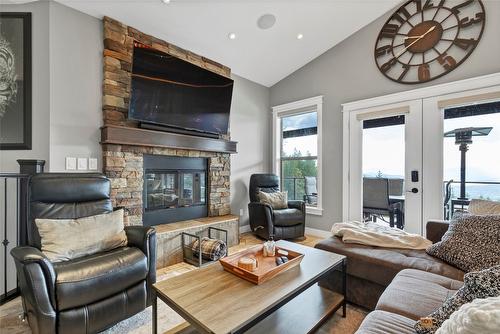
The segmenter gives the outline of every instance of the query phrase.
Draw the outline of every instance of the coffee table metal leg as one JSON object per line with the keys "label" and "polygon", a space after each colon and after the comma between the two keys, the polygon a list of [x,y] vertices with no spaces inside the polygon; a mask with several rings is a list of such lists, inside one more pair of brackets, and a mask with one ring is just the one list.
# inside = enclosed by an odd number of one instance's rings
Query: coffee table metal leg
{"label": "coffee table metal leg", "polygon": [[157,298],[156,293],[153,288],[152,291],[152,332],[153,334],[157,334]]}
{"label": "coffee table metal leg", "polygon": [[343,306],[342,304],[343,312],[342,317],[346,318],[346,311],[347,301],[346,303],[347,295],[347,286],[346,288],[347,282],[347,270],[346,265],[347,267],[347,262],[345,258],[342,262],[342,277],[343,275],[342,281],[343,297],[344,295]]}

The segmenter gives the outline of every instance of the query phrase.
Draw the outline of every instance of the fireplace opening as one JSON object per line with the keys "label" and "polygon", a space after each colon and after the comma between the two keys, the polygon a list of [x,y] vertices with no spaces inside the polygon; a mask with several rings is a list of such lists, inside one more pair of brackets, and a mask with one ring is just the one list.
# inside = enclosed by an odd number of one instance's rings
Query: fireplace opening
{"label": "fireplace opening", "polygon": [[144,155],[143,218],[144,225],[150,226],[203,217],[207,217],[207,158],[172,157],[172,156]]}

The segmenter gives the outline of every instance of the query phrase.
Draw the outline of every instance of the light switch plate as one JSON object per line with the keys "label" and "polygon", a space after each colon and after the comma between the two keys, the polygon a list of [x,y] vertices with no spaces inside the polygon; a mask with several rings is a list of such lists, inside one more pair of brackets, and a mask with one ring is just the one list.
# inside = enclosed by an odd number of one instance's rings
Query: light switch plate
{"label": "light switch plate", "polygon": [[74,157],[66,157],[66,170],[76,170],[77,164],[77,159]]}
{"label": "light switch plate", "polygon": [[89,170],[97,170],[98,168],[98,162],[97,158],[89,158],[89,167],[88,165]]}
{"label": "light switch plate", "polygon": [[80,170],[87,170],[87,158],[78,158],[77,161],[78,165],[77,163],[77,169]]}

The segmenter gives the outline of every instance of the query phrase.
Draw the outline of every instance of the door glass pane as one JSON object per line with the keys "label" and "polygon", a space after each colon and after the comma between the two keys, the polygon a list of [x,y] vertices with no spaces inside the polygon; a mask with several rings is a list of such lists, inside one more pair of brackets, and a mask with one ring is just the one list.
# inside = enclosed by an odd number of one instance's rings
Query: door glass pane
{"label": "door glass pane", "polygon": [[404,228],[404,210],[405,194],[404,189],[405,167],[405,117],[404,115],[363,121],[363,150],[362,155],[363,189],[363,213],[364,219],[383,224],[388,224],[392,227]]}
{"label": "door glass pane", "polygon": [[493,103],[479,104],[446,109],[444,113],[444,123],[443,158],[444,215],[445,219],[450,219],[455,210],[466,210],[470,199],[484,199],[500,201],[500,168],[496,168],[500,165],[500,136],[500,102]]}

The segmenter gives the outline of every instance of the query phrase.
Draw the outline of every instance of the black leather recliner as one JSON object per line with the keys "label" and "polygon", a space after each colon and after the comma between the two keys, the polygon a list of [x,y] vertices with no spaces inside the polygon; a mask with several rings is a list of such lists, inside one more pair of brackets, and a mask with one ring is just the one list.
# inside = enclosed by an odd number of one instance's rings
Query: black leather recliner
{"label": "black leather recliner", "polygon": [[156,234],[154,228],[138,226],[125,226],[128,242],[127,246],[64,262],[51,263],[41,251],[41,241],[35,222],[36,218],[60,219],[67,218],[76,218],[113,212],[110,196],[110,180],[100,174],[75,174],[47,173],[34,175],[29,181],[28,246],[16,247],[10,252],[15,261],[24,310],[33,334],[55,333],[74,334],[95,333],[103,330],[139,312],[151,304],[151,286],[156,280]]}
{"label": "black leather recliner", "polygon": [[288,208],[278,210],[274,210],[270,205],[259,202],[258,191],[269,192],[274,192],[279,191],[280,187],[279,177],[274,174],[253,174],[250,179],[249,190],[250,203],[248,204],[250,225],[253,232],[258,236],[265,239],[272,237],[276,240],[283,239],[291,239],[304,237],[305,229],[305,201],[295,200],[288,201]]}

